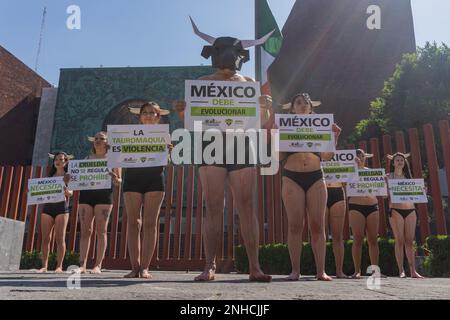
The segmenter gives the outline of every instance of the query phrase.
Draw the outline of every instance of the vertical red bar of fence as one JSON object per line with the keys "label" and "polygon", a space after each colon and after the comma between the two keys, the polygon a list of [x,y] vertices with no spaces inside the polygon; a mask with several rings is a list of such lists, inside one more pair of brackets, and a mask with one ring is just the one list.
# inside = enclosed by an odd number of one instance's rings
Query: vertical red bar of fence
{"label": "vertical red bar of fence", "polygon": [[264,225],[265,221],[265,217],[264,192],[263,177],[261,174],[261,169],[259,166],[257,169],[257,195],[258,207],[257,205],[259,232],[259,244],[261,245],[265,244],[265,230]]}
{"label": "vertical red bar of fence", "polygon": [[450,133],[449,124],[447,120],[443,120],[439,122],[440,134],[443,153],[443,157],[446,175],[448,193],[450,193]]}
{"label": "vertical red bar of fence", "polygon": [[[387,228],[385,208],[384,198],[380,197],[378,197],[379,210],[379,235],[385,238],[387,235]],[[379,149],[379,142],[377,138],[373,138],[371,139],[370,140],[370,145],[371,153],[373,153],[372,163],[373,167],[377,168],[381,168],[380,154]]]}
{"label": "vertical red bar of fence", "polygon": [[73,202],[72,211],[70,215],[70,227],[68,243],[68,251],[75,251],[78,220],[78,214],[79,202],[80,192],[78,191],[74,191],[73,198]]}
{"label": "vertical red bar of fence", "polygon": [[198,171],[197,172],[197,201],[196,205],[195,224],[195,259],[199,260],[202,259],[202,238],[203,216],[203,197],[201,181]]}
{"label": "vertical red bar of fence", "polygon": [[[411,156],[413,175],[414,178],[419,179],[423,178],[422,164],[420,147],[418,129],[412,128],[408,130],[411,151]],[[425,243],[426,238],[430,235],[430,227],[428,219],[428,209],[426,204],[418,204],[417,207],[418,207],[419,223],[421,235],[421,242]]]}
{"label": "vertical red bar of fence", "polygon": [[424,127],[424,134],[426,150],[427,154],[428,166],[431,182],[431,190],[432,194],[434,211],[436,215],[437,232],[442,235],[446,235],[447,233],[446,223],[443,208],[441,192],[439,182],[438,164],[434,137],[433,128],[431,124],[425,124]]}
{"label": "vertical red bar of fence", "polygon": [[[34,240],[36,232],[36,227],[37,223],[36,222],[37,218],[38,206],[36,205],[32,205],[30,211],[30,216],[28,225],[27,240],[26,250],[29,252],[33,251],[35,245]],[[43,168],[39,166],[36,169],[36,178],[41,178],[43,174]]]}
{"label": "vertical red bar of fence", "polygon": [[2,165],[0,168],[0,193],[2,189],[2,180],[3,178],[4,168]]}
{"label": "vertical red bar of fence", "polygon": [[274,205],[275,237],[275,242],[278,243],[282,243],[283,239],[283,218],[282,214],[281,191],[281,173],[279,170],[278,172],[274,177],[273,181],[274,199]]}
{"label": "vertical red bar of fence", "polygon": [[[26,222],[28,210],[27,199],[27,193],[26,191],[28,187],[28,180],[32,177],[33,169],[31,166],[27,166],[24,175],[23,180],[23,184],[21,193],[22,193],[20,209],[20,221],[25,222]],[[0,181],[1,183],[1,179],[0,177]]]}
{"label": "vertical red bar of fence", "polygon": [[[346,205],[346,211],[344,223],[344,229],[343,236],[345,240],[349,240],[350,238],[350,227],[349,218],[348,199],[345,193]],[[355,145],[353,144],[350,144],[346,145],[346,148],[350,150],[354,150],[355,149]],[[344,189],[345,191],[345,188]]]}
{"label": "vertical red bar of fence", "polygon": [[388,154],[391,155],[393,154],[392,150],[392,146],[391,139],[392,139],[390,135],[383,135],[382,140],[383,138],[383,151],[385,158],[384,157],[385,163],[385,169],[386,173],[389,173],[390,169],[390,160],[386,157]]}
{"label": "vertical red bar of fence", "polygon": [[127,227],[127,215],[126,206],[123,207],[122,214],[121,233],[120,239],[119,258],[122,259],[126,259],[127,257],[127,236],[128,232]]}
{"label": "vertical red bar of fence", "polygon": [[193,204],[194,180],[194,166],[190,165],[188,169],[187,190],[187,204],[186,213],[185,236],[184,259],[188,260],[192,260],[192,226]]}
{"label": "vertical red bar of fence", "polygon": [[167,184],[165,198],[165,202],[166,206],[165,208],[164,231],[163,256],[164,261],[165,260],[169,259],[170,253],[170,238],[171,216],[172,207],[173,193],[173,173],[174,169],[172,165],[168,165],[167,168]]}
{"label": "vertical red bar of fence", "polygon": [[0,217],[7,217],[8,210],[10,197],[12,181],[13,178],[14,168],[15,167],[9,166],[6,167],[6,172],[4,182],[3,194],[2,199],[0,210]]}
{"label": "vertical red bar of fence", "polygon": [[406,153],[406,147],[404,135],[403,131],[398,131],[395,133],[396,149],[397,152]]}
{"label": "vertical red bar of fence", "polygon": [[267,212],[268,232],[268,236],[267,243],[274,243],[275,240],[274,235],[274,214],[273,193],[273,176],[266,176],[265,179],[265,195]]}
{"label": "vertical red bar of fence", "polygon": [[120,205],[120,197],[121,187],[119,186],[114,186],[113,189],[113,207],[111,221],[111,227],[109,247],[109,252],[108,257],[111,259],[116,259],[118,232],[119,213]]}
{"label": "vertical red bar of fence", "polygon": [[17,220],[18,215],[19,201],[23,175],[24,169],[23,171],[23,166],[16,166],[14,171],[14,177],[13,190],[10,202],[10,208],[9,213],[7,216],[13,220]]}
{"label": "vertical red bar of fence", "polygon": [[181,235],[181,228],[183,205],[183,190],[184,170],[184,166],[179,166],[177,172],[177,185],[176,204],[176,208],[175,210],[176,214],[175,218],[174,243],[174,259],[180,259]]}

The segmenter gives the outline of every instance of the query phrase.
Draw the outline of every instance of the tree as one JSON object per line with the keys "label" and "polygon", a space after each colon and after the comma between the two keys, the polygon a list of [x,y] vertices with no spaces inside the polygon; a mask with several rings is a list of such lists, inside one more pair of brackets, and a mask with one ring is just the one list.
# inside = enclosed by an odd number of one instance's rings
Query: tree
{"label": "tree", "polygon": [[427,43],[424,48],[418,48],[417,53],[404,55],[403,59],[396,69],[392,77],[386,81],[381,96],[371,102],[369,117],[360,121],[356,126],[353,134],[350,138],[351,142],[356,143],[361,140],[366,140],[373,137],[379,137],[383,134],[393,133],[398,130],[406,130],[413,127],[421,128],[423,124],[432,123],[436,129],[439,120],[448,119],[450,112],[450,50],[446,44],[439,45]]}

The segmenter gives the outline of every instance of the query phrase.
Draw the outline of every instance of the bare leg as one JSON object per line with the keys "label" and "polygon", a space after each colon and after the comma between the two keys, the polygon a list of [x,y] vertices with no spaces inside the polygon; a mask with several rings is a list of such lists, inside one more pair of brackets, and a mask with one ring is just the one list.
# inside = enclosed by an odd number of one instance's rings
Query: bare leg
{"label": "bare leg", "polygon": [[255,188],[256,180],[256,168],[246,168],[236,171],[230,172],[229,177],[230,184],[233,194],[233,198],[237,208],[244,243],[248,257],[249,265],[249,275],[250,281],[265,282],[271,282],[271,276],[264,274],[260,267],[258,255],[259,249],[259,233],[258,220],[255,208],[255,200],[256,192]]}
{"label": "bare leg", "polygon": [[379,250],[378,243],[379,221],[379,212],[377,211],[367,216],[367,225],[366,229],[367,233],[367,239],[370,259],[371,265],[379,266]]}
{"label": "bare leg", "polygon": [[101,269],[102,263],[104,258],[107,245],[107,230],[109,218],[110,214],[112,210],[112,205],[97,205],[94,211],[95,215],[97,244],[96,253],[96,260],[95,265],[91,273],[97,274],[101,274]]}
{"label": "bare leg", "polygon": [[67,226],[69,218],[69,214],[59,214],[55,219],[55,238],[57,245],[57,263],[55,273],[63,273],[63,263],[66,251],[66,240],[65,242]]}
{"label": "bare leg", "polygon": [[300,271],[301,255],[303,244],[302,236],[304,224],[304,219],[306,212],[306,198],[303,189],[290,179],[286,177],[282,177],[282,196],[284,205],[286,210],[288,225],[288,246],[292,268],[292,273],[285,279],[287,280],[296,281],[300,279]]}
{"label": "bare leg", "polygon": [[349,214],[349,220],[353,236],[352,254],[354,265],[355,271],[351,278],[360,279],[361,277],[361,265],[362,247],[365,234],[366,219],[362,214],[357,211],[352,210]]}
{"label": "bare leg", "polygon": [[394,234],[395,242],[395,255],[399,271],[400,278],[405,278],[406,276],[404,270],[404,242],[405,244],[404,231],[405,229],[403,217],[394,209],[394,211],[392,211],[392,215],[389,220],[391,225],[392,230]]}
{"label": "bare leg", "polygon": [[325,181],[321,180],[316,182],[311,186],[306,195],[306,200],[308,219],[309,227],[311,234],[311,242],[315,260],[317,273],[316,277],[318,280],[329,281],[333,280],[325,272],[326,239],[325,234],[325,214],[327,198],[327,190]]}
{"label": "bare leg", "polygon": [[94,209],[90,205],[82,204],[80,206],[80,211],[79,215],[80,219],[80,227],[81,231],[80,240],[80,273],[86,273],[87,265],[87,257],[89,250],[90,245],[90,241],[92,233],[94,217]]}
{"label": "bare leg", "polygon": [[143,222],[143,237],[141,265],[140,276],[146,279],[151,279],[152,277],[148,270],[150,266],[151,261],[153,257],[158,236],[158,225],[160,210],[164,198],[165,192],[150,192],[145,194],[144,199]]}
{"label": "bare leg", "polygon": [[40,222],[42,235],[41,240],[42,238],[42,246],[41,244],[42,252],[42,268],[37,272],[41,273],[44,273],[48,271],[48,260],[50,249],[51,236],[54,225],[54,220],[51,216],[44,213],[42,213],[41,216],[41,220]]}
{"label": "bare leg", "polygon": [[345,219],[346,206],[345,201],[341,201],[332,205],[330,212],[330,222],[332,238],[333,251],[335,259],[336,270],[336,274],[337,278],[347,278],[343,271],[344,253],[344,248],[343,231],[344,227]]}
{"label": "bare leg", "polygon": [[416,228],[417,216],[415,212],[409,215],[405,220],[405,248],[407,257],[412,278],[424,278],[416,271],[415,264],[415,259],[414,244],[415,232]]}
{"label": "bare leg", "polygon": [[132,268],[131,272],[124,277],[129,278],[135,278],[139,277],[140,265],[140,245],[141,247],[140,235],[142,223],[141,214],[141,209],[143,201],[143,195],[139,193],[131,192],[126,192],[124,195],[127,217],[128,247]]}
{"label": "bare leg", "polygon": [[217,248],[219,243],[224,210],[224,193],[227,174],[227,170],[224,168],[212,166],[204,166],[199,169],[199,171],[206,207],[205,216],[203,226],[203,242],[206,260],[205,268],[203,272],[194,279],[196,281],[210,281],[215,280],[216,263],[215,263]]}

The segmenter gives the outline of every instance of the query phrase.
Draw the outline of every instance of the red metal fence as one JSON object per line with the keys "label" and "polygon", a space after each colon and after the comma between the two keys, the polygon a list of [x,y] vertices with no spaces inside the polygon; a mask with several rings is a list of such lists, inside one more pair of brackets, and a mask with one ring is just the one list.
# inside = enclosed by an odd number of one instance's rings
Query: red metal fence
{"label": "red metal fence", "polygon": [[[201,185],[195,167],[169,166],[166,172],[166,195],[160,218],[160,229],[157,250],[152,263],[153,267],[169,270],[202,270],[204,259],[202,244],[202,217],[204,209]],[[371,167],[381,167],[383,159],[386,169],[390,166],[385,156],[396,151],[411,152],[412,171],[415,178],[420,178],[426,168],[428,175],[427,180],[432,198],[432,205],[422,204],[418,206],[419,225],[422,242],[431,234],[430,218],[435,218],[435,234],[447,234],[442,194],[439,183],[437,151],[441,151],[443,164],[445,168],[447,185],[450,190],[450,134],[448,121],[444,120],[439,123],[441,145],[436,145],[432,126],[428,124],[423,127],[422,132],[425,143],[425,158],[421,153],[418,128],[408,129],[406,140],[404,132],[396,132],[394,136],[386,135],[380,140],[376,138],[361,142],[358,146],[375,155],[370,164]],[[0,187],[1,201],[0,216],[22,221],[27,223],[24,245],[25,251],[40,250],[41,236],[38,220],[39,206],[27,206],[25,189],[29,178],[43,177],[45,169],[41,167],[10,167],[0,167]],[[260,244],[275,243],[287,243],[287,221],[281,197],[281,173],[274,176],[257,176],[257,197],[260,237]],[[108,231],[108,245],[104,267],[115,269],[130,269],[127,251],[127,218],[126,211],[121,205],[120,188],[115,188],[113,210]],[[228,189],[226,201],[226,213],[224,217],[218,261],[219,270],[229,270],[233,268],[235,245],[242,243],[237,216],[234,213],[232,196]],[[75,192],[73,198],[67,240],[67,247],[69,251],[77,250],[79,237],[78,206],[79,193]],[[385,200],[380,199],[380,235],[386,237],[388,233]],[[91,264],[95,258],[95,227],[89,255]],[[345,238],[349,240],[350,234],[347,215],[344,233]],[[305,224],[304,241],[308,239],[307,224]],[[196,195],[194,185],[198,186]],[[52,250],[56,249],[53,243]]]}

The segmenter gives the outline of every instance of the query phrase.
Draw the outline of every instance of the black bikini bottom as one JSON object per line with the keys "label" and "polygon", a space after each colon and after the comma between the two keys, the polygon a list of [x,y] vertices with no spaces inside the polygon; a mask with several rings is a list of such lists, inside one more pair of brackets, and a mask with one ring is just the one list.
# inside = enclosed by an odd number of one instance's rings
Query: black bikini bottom
{"label": "black bikini bottom", "polygon": [[322,179],[323,179],[323,174],[322,170],[319,170],[311,172],[297,172],[291,171],[284,169],[282,175],[292,180],[293,181],[303,189],[305,193],[307,192],[314,183]]}
{"label": "black bikini bottom", "polygon": [[392,217],[392,211],[395,210],[397,212],[405,219],[413,212],[415,212],[415,209],[403,209],[391,208],[389,211],[389,216]]}
{"label": "black bikini bottom", "polygon": [[366,218],[371,214],[379,210],[378,204],[370,205],[365,205],[351,204],[350,202],[349,207],[349,211],[353,210],[358,212],[364,216]]}

